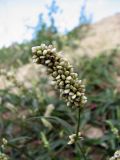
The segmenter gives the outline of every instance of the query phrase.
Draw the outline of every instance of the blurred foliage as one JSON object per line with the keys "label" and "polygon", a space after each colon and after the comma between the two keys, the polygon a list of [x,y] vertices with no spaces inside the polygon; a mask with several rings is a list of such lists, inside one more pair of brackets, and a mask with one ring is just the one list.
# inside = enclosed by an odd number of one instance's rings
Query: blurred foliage
{"label": "blurred foliage", "polygon": [[31,45],[32,47],[31,43],[26,43],[28,42],[21,44],[13,43],[15,44],[13,44],[9,47],[4,47],[0,49],[0,67],[3,68],[18,67],[29,62],[29,59],[31,55]]}
{"label": "blurred foliage", "polygon": [[85,25],[89,25],[92,21],[92,15],[88,15],[86,10],[87,6],[87,0],[84,0],[80,10],[79,24],[79,26]]}

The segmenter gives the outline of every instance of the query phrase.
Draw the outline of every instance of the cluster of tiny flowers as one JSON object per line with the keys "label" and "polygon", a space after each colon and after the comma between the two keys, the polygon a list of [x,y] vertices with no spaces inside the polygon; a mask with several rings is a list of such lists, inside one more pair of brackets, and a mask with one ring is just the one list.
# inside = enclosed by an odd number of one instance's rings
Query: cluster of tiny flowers
{"label": "cluster of tiny flowers", "polygon": [[[4,153],[0,152],[0,160],[8,160],[8,156],[5,154]],[[4,150],[6,145],[7,145],[8,142],[7,141],[4,137],[2,140],[2,145],[1,146],[2,150]]]}
{"label": "cluster of tiny flowers", "polygon": [[87,102],[87,99],[85,95],[85,85],[83,85],[81,80],[78,79],[78,76],[76,72],[75,74],[71,65],[70,65],[68,61],[63,58],[60,54],[56,52],[56,48],[55,48],[51,45],[47,46],[44,44],[39,45],[41,46],[32,47],[33,58],[33,62],[39,64],[41,64],[47,67],[48,72],[53,78],[53,80],[55,83],[56,88],[59,89],[61,97],[64,98],[67,103],[67,106],[73,106],[77,108],[79,108],[79,107]]}
{"label": "cluster of tiny flowers", "polygon": [[[69,136],[69,140],[70,139],[68,143],[70,145],[74,143],[75,143],[76,138],[76,134],[73,134]],[[81,132],[78,133],[78,138],[81,139],[84,137],[81,137]]]}
{"label": "cluster of tiny flowers", "polygon": [[0,70],[0,75],[5,76],[7,80],[13,79],[14,77],[14,72],[10,71],[8,72],[7,70],[3,69]]}
{"label": "cluster of tiny flowers", "polygon": [[113,157],[112,157],[108,160],[120,160],[120,150],[119,150],[115,152]]}
{"label": "cluster of tiny flowers", "polygon": [[8,142],[4,137],[2,140],[2,143],[1,148],[4,149]]}
{"label": "cluster of tiny flowers", "polygon": [[17,81],[16,77],[15,76],[15,72],[11,71],[8,72],[7,70],[3,69],[0,70],[0,75],[4,76],[6,79],[7,80],[13,82],[11,83],[15,85],[19,88],[24,89],[24,87],[22,83]]}
{"label": "cluster of tiny flowers", "polygon": [[6,154],[0,152],[0,160],[8,160],[8,156],[7,158]]}

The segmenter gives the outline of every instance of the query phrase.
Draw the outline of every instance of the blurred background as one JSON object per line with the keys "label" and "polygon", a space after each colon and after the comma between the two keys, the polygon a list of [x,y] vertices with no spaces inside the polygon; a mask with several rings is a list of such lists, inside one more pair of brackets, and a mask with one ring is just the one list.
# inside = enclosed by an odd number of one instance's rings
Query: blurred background
{"label": "blurred background", "polygon": [[8,144],[3,151],[2,147],[0,151],[8,156],[10,160],[83,160],[79,152],[77,147],[73,145],[69,146],[67,144],[69,135],[75,131],[77,120],[77,111],[73,111],[71,108],[67,108],[65,102],[59,98],[59,93],[54,89],[48,76],[47,76],[45,67],[38,65],[32,63],[32,58],[31,47],[38,45],[42,43],[48,44],[52,44],[56,47],[58,51],[64,51],[63,56],[69,60],[79,75],[79,78],[83,80],[86,87],[86,93],[88,98],[88,102],[81,116],[80,130],[84,140],[80,142],[84,149],[88,160],[108,160],[120,146],[120,72],[119,68],[120,52],[120,1],[118,0],[59,0],[10,0],[0,0],[0,132],[1,146],[3,137],[8,140]]}

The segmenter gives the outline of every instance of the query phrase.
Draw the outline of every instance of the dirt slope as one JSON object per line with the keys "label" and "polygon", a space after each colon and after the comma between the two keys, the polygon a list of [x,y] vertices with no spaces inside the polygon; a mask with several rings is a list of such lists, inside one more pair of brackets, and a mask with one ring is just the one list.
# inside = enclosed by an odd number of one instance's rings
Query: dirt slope
{"label": "dirt slope", "polygon": [[[86,37],[83,39],[82,40],[78,39],[77,42],[78,47],[74,50],[74,54],[87,54],[91,56],[97,55],[98,54],[103,51],[112,49],[118,47],[120,47],[120,13],[117,14],[110,17],[105,18],[102,20],[94,24],[90,25],[89,30]],[[80,33],[81,32],[77,33],[80,34]],[[72,52],[73,54],[73,49]]]}

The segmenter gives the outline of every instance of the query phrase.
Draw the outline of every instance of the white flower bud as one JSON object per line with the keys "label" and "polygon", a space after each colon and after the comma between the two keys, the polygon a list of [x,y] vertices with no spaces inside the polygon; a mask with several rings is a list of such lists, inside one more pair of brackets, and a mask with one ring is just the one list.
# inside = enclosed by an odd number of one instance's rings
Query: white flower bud
{"label": "white flower bud", "polygon": [[44,59],[46,57],[44,56],[40,56],[40,59]]}
{"label": "white flower bud", "polygon": [[58,70],[58,73],[61,74],[64,72],[62,70]]}
{"label": "white flower bud", "polygon": [[78,92],[75,94],[80,97],[82,95],[80,94],[82,93]]}
{"label": "white flower bud", "polygon": [[72,78],[73,77],[69,76],[65,79],[67,80],[71,80]]}
{"label": "white flower bud", "polygon": [[58,75],[56,71],[54,71],[52,75],[54,76],[52,77],[57,77],[57,75]]}
{"label": "white flower bud", "polygon": [[82,96],[83,101],[84,100],[87,100],[87,97],[86,96]]}
{"label": "white flower bud", "polygon": [[81,88],[85,88],[85,85],[81,85]]}
{"label": "white flower bud", "polygon": [[71,73],[71,75],[73,78],[77,78],[78,74],[76,73]]}
{"label": "white flower bud", "polygon": [[73,94],[72,99],[75,99],[76,97],[76,95],[74,95]]}
{"label": "white flower bud", "polygon": [[46,64],[50,63],[51,61],[50,60],[46,60],[45,63]]}
{"label": "white flower bud", "polygon": [[68,84],[71,82],[67,80],[66,79],[65,83]]}
{"label": "white flower bud", "polygon": [[71,104],[68,100],[67,105],[68,106],[72,105]]}
{"label": "white flower bud", "polygon": [[36,58],[37,59],[33,59],[33,63],[37,63],[38,59]]}
{"label": "white flower bud", "polygon": [[51,49],[47,49],[47,53],[50,53],[51,51]]}
{"label": "white flower bud", "polygon": [[37,51],[37,47],[32,47],[32,53],[36,53]]}
{"label": "white flower bud", "polygon": [[69,88],[70,90],[70,84],[68,84],[64,87],[67,89]]}
{"label": "white flower bud", "polygon": [[33,55],[32,58],[35,59],[37,58],[37,55]]}
{"label": "white flower bud", "polygon": [[71,134],[73,135],[69,135],[70,140],[71,139],[75,138],[76,134]]}
{"label": "white flower bud", "polygon": [[68,144],[69,145],[73,144],[74,143],[74,139],[73,139],[69,141]]}
{"label": "white flower bud", "polygon": [[64,93],[66,93],[66,94],[70,92],[70,89],[66,89],[65,91],[64,89]]}
{"label": "white flower bud", "polygon": [[59,65],[64,66],[65,64],[65,62],[63,61],[59,63],[61,64]]}
{"label": "white flower bud", "polygon": [[60,75],[59,74],[56,78],[56,80],[60,79]]}
{"label": "white flower bud", "polygon": [[64,81],[66,79],[65,75],[61,75],[61,77]]}
{"label": "white flower bud", "polygon": [[75,94],[72,92],[70,92],[69,95],[72,96]]}
{"label": "white flower bud", "polygon": [[40,50],[41,50],[41,46],[36,46],[37,51]]}
{"label": "white flower bud", "polygon": [[62,81],[58,84],[61,86],[65,85],[64,84],[64,82]]}
{"label": "white flower bud", "polygon": [[66,70],[65,75],[68,76],[70,72],[68,70],[67,72]]}
{"label": "white flower bud", "polygon": [[60,89],[60,93],[63,93],[63,89]]}
{"label": "white flower bud", "polygon": [[49,45],[48,48],[51,49],[54,47],[51,45]]}
{"label": "white flower bud", "polygon": [[82,100],[81,103],[83,104],[87,103],[87,100]]}
{"label": "white flower bud", "polygon": [[58,69],[62,69],[62,66],[56,66]]}
{"label": "white flower bud", "polygon": [[53,53],[56,53],[56,48],[54,48],[50,51]]}
{"label": "white flower bud", "polygon": [[46,45],[45,44],[41,44],[41,49],[43,49],[43,51],[46,47]]}

